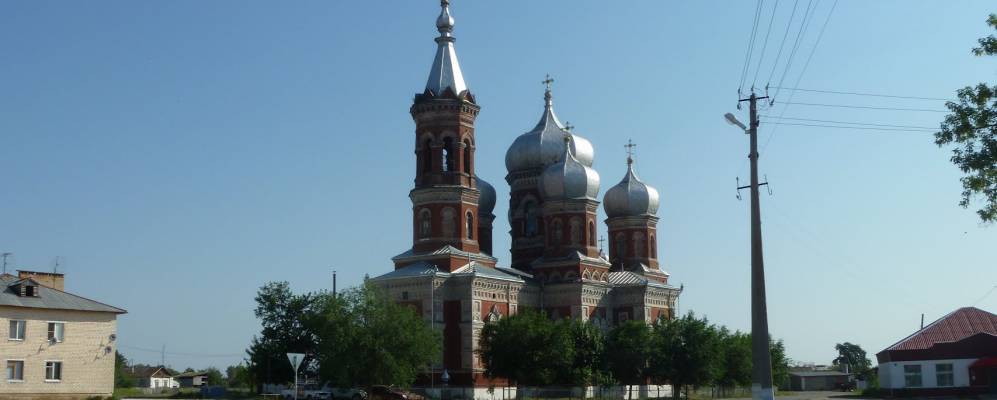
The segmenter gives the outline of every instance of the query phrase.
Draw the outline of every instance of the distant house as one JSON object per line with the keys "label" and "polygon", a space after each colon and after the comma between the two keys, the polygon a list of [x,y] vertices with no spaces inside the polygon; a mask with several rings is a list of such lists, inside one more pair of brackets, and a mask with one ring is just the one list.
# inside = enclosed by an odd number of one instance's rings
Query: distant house
{"label": "distant house", "polygon": [[180,387],[187,388],[206,386],[208,381],[208,378],[206,374],[201,372],[188,372],[177,375],[175,378],[180,383]]}
{"label": "distant house", "polygon": [[892,394],[900,396],[922,396],[997,393],[997,315],[972,307],[958,309],[883,350],[877,354],[879,383],[881,388],[889,390]]}
{"label": "distant house", "polygon": [[126,369],[126,373],[136,379],[136,386],[142,388],[179,388],[180,384],[174,378],[167,368],[160,366],[134,366]]}
{"label": "distant house", "polygon": [[115,349],[117,345],[116,320],[125,310],[64,291],[64,274],[20,271],[18,276],[0,274],[0,329],[5,330],[6,338],[0,339],[0,366],[8,378],[0,383],[3,398],[40,398],[81,399],[94,396],[110,396],[114,385]]}
{"label": "distant house", "polygon": [[851,374],[838,371],[825,370],[823,371],[792,371],[789,373],[790,377],[790,390],[797,391],[817,391],[836,390],[849,384]]}

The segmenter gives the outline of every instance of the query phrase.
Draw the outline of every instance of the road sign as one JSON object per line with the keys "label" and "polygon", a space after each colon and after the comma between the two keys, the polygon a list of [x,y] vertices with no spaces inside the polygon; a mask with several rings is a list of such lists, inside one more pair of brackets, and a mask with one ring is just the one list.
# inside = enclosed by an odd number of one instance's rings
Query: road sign
{"label": "road sign", "polygon": [[297,370],[303,360],[305,355],[301,353],[287,353],[287,356],[293,368],[293,369]]}
{"label": "road sign", "polygon": [[304,359],[305,355],[301,353],[287,353],[287,356],[294,370],[294,400],[297,400],[298,396],[298,370],[300,365]]}

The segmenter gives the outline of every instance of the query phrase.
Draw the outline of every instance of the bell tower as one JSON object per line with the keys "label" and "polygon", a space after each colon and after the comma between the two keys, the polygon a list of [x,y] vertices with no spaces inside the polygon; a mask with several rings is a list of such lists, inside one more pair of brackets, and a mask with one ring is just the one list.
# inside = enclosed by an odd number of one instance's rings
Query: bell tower
{"label": "bell tower", "polygon": [[496,259],[480,253],[479,202],[481,194],[477,187],[474,166],[475,138],[474,123],[480,109],[464,80],[455,51],[453,34],[454,20],[449,11],[449,1],[443,0],[436,24],[439,35],[436,39],[437,50],[424,91],[416,95],[409,111],[416,125],[415,134],[416,176],[409,196],[413,205],[413,241],[412,250],[394,259],[397,269],[418,261],[432,262],[441,270],[449,271],[466,264],[471,260],[493,265]]}

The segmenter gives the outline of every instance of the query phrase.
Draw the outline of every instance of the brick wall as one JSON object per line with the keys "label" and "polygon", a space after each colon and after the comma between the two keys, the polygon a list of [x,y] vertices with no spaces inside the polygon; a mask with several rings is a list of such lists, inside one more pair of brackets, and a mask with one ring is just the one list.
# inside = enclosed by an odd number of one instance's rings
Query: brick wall
{"label": "brick wall", "polygon": [[[35,309],[0,306],[0,367],[4,375],[0,381],[0,399],[67,398],[84,398],[95,395],[109,396],[113,390],[113,382],[116,341],[109,337],[116,332],[116,315],[111,313]],[[9,382],[6,378],[7,360],[24,360],[24,382]],[[65,322],[64,341],[59,343],[50,343],[47,334],[49,321]],[[58,382],[46,382],[46,361],[62,361],[62,379]],[[25,337],[23,341],[10,340],[9,326],[12,319],[26,321]]]}

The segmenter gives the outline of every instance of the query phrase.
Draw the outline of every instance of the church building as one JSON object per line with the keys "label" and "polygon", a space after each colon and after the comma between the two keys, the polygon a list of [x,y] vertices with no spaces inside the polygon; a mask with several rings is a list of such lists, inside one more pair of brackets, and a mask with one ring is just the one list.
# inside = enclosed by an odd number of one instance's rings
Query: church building
{"label": "church building", "polygon": [[539,120],[531,130],[517,137],[506,151],[506,181],[510,189],[508,218],[511,230],[511,257],[500,263],[492,244],[496,190],[475,172],[475,154],[479,149],[476,145],[475,120],[481,110],[460,69],[454,45],[454,22],[447,0],[441,1],[442,11],[437,20],[437,49],[425,89],[416,95],[409,111],[415,123],[414,139],[415,167],[414,187],[409,194],[412,204],[412,247],[392,258],[395,270],[371,279],[399,303],[410,306],[442,335],[444,355],[427,380],[439,383],[445,373],[450,386],[484,388],[505,384],[487,379],[478,353],[480,333],[484,325],[527,308],[545,312],[550,318],[576,318],[606,329],[627,320],[653,321],[673,318],[681,289],[669,284],[669,274],[660,268],[657,237],[659,193],[637,176],[632,157],[627,157],[628,172],[600,199],[607,218],[609,253],[607,258],[597,244],[600,175],[593,169],[594,148],[588,140],[565,127],[555,114],[549,78]]}

